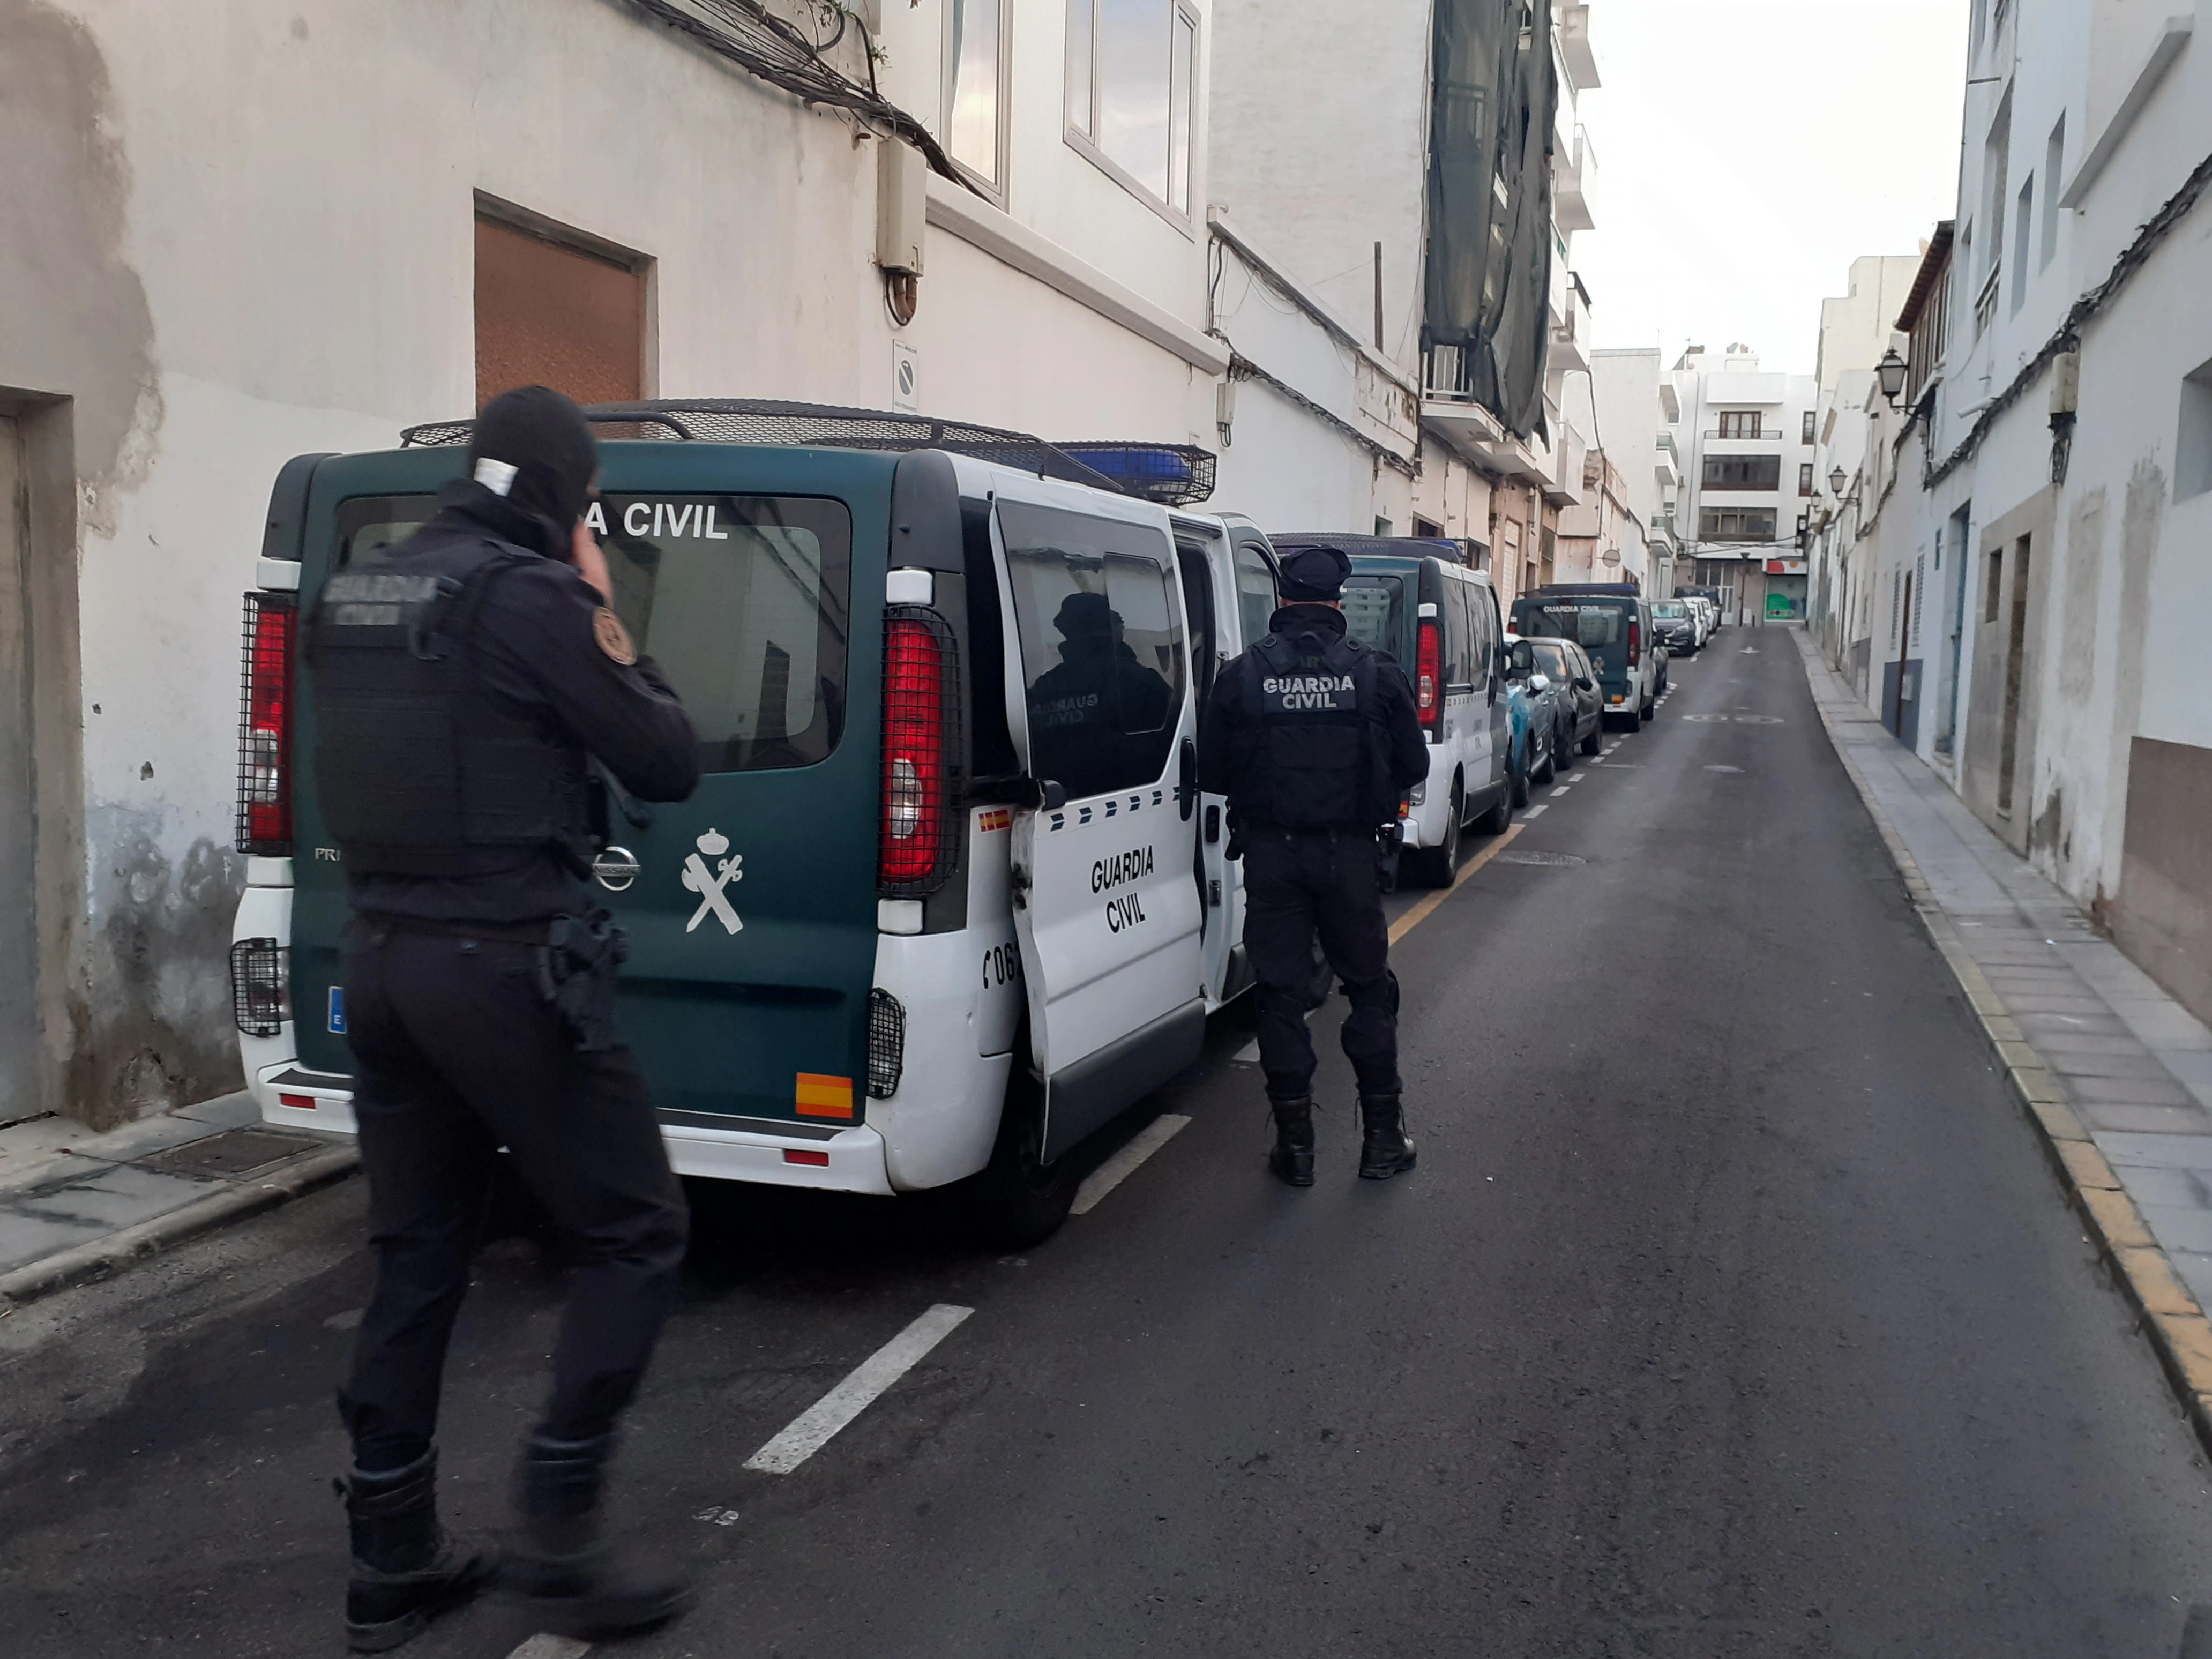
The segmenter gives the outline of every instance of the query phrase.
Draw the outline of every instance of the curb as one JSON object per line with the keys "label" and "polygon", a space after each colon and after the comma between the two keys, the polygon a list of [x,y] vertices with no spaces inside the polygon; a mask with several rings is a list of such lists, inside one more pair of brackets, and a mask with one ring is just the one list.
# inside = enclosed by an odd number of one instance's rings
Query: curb
{"label": "curb", "polygon": [[358,1149],[346,1145],[298,1157],[258,1180],[231,1187],[99,1239],[89,1241],[0,1275],[0,1316],[65,1288],[108,1277],[125,1267],[234,1221],[258,1215],[351,1176],[360,1167]]}
{"label": "curb", "polygon": [[[2063,1090],[1972,958],[1854,760],[1838,739],[1826,708],[1816,695],[1814,703],[1821,725],[1894,863],[1916,912],[1958,982],[2014,1095],[2037,1132],[2039,1144],[2114,1280],[2136,1311],[2138,1327],[2147,1336],[2185,1416],[2208,1455],[2212,1455],[2212,1322],[2172,1267],[2127,1192],[2068,1103]],[[1818,647],[1801,647],[1809,659],[1818,655]]]}

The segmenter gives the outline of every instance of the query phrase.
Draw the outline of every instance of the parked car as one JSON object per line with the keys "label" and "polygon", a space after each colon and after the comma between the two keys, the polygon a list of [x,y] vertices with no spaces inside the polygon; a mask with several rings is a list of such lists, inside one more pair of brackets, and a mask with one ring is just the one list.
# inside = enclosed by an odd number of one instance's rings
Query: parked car
{"label": "parked car", "polygon": [[1563,639],[1516,640],[1510,647],[1513,665],[1509,672],[1528,679],[1530,676],[1549,681],[1553,696],[1555,721],[1553,737],[1555,771],[1571,769],[1576,753],[1596,755],[1602,743],[1603,707],[1595,670],[1578,643]]}
{"label": "parked car", "polygon": [[1716,586],[1678,586],[1673,597],[1679,599],[1698,599],[1711,608],[1712,618],[1709,633],[1717,632],[1729,622],[1728,590]]}
{"label": "parked car", "polygon": [[1286,534],[1272,538],[1279,552],[1316,544],[1337,547],[1351,556],[1353,569],[1341,596],[1348,631],[1363,644],[1390,652],[1408,672],[1430,753],[1430,775],[1413,790],[1406,817],[1401,870],[1409,880],[1443,886],[1455,878],[1462,833],[1470,824],[1488,835],[1504,830],[1510,818],[1509,712],[1502,659],[1503,618],[1488,576],[1461,562],[1459,544],[1449,541],[1340,534]]}
{"label": "parked car", "polygon": [[1693,655],[1702,644],[1702,628],[1689,603],[1680,599],[1651,601],[1650,609],[1656,638],[1670,655]]}
{"label": "parked car", "polygon": [[[1507,678],[1511,692],[1526,711],[1525,731],[1516,734],[1517,775],[1526,785],[1551,782],[1559,770],[1559,732],[1563,719],[1571,720],[1571,690],[1563,680],[1543,671],[1528,641],[1509,635]],[[1516,805],[1526,805],[1525,797],[1516,791]]]}
{"label": "parked car", "polygon": [[1513,808],[1527,807],[1530,801],[1533,785],[1545,781],[1551,774],[1537,776],[1539,750],[1548,750],[1547,722],[1552,718],[1547,693],[1533,692],[1525,681],[1508,680],[1504,699],[1509,708],[1510,736],[1507,757],[1509,797]]}
{"label": "parked car", "polygon": [[1692,595],[1684,600],[1692,609],[1698,622],[1700,649],[1719,630],[1719,608],[1712,600],[1698,595]]}
{"label": "parked car", "polygon": [[1666,679],[1665,653],[1654,637],[1649,602],[1630,584],[1559,584],[1538,588],[1516,599],[1513,607],[1513,629],[1527,638],[1566,638],[1579,642],[1598,670],[1605,714],[1632,732],[1650,716]]}

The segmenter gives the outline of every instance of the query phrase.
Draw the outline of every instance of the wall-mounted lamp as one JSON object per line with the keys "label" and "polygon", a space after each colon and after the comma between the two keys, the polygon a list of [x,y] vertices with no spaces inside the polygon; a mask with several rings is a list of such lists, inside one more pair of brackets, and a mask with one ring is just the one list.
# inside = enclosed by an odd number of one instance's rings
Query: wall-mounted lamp
{"label": "wall-mounted lamp", "polygon": [[1829,478],[1832,493],[1838,497],[1842,496],[1850,480],[1849,476],[1838,464],[1832,470]]}
{"label": "wall-mounted lamp", "polygon": [[1904,389],[1908,374],[1908,365],[1893,344],[1878,363],[1875,370],[1881,391],[1887,400],[1895,405]]}

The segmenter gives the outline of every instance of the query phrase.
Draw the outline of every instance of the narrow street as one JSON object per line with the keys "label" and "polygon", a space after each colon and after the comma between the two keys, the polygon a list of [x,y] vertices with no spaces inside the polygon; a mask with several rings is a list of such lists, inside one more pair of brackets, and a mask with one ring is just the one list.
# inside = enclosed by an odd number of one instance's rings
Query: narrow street
{"label": "narrow street", "polygon": [[[757,1188],[700,1189],[687,1298],[629,1431],[622,1498],[653,1540],[700,1558],[703,1600],[692,1620],[623,1652],[900,1658],[1135,1655],[1918,1656],[2137,1659],[2177,1653],[2189,1605],[2212,1597],[2212,1511],[2202,1457],[1928,939],[1815,715],[1796,648],[1781,631],[1733,628],[1682,662],[1656,723],[1536,795],[1540,813],[1396,946],[1416,1173],[1384,1185],[1357,1182],[1350,1083],[1326,1011],[1320,1182],[1304,1194],[1274,1184],[1248,1018],[1218,1019],[1204,1063],[1146,1103],[1189,1124],[1030,1257],[978,1255],[939,1203],[824,1200]],[[343,1530],[329,1482],[346,1457],[330,1399],[368,1278],[357,1181],[114,1281],[16,1312],[0,1328],[0,1645],[23,1659],[168,1652],[289,1656],[333,1650]],[[501,1524],[507,1456],[537,1396],[556,1291],[527,1245],[488,1251],[457,1342],[441,1437],[453,1525]],[[747,1472],[745,1461],[881,1346],[939,1304],[974,1312],[790,1474]],[[532,1634],[495,1601],[436,1626],[410,1653],[506,1656]]]}

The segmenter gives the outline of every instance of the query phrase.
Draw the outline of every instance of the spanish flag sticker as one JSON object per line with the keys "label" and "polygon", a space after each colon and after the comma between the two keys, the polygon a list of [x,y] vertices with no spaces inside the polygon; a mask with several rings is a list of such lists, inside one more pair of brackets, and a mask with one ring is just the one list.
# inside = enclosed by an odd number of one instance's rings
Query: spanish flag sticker
{"label": "spanish flag sticker", "polygon": [[851,1120],[854,1117],[852,1079],[848,1077],[799,1073],[796,1078],[795,1106],[799,1116]]}

